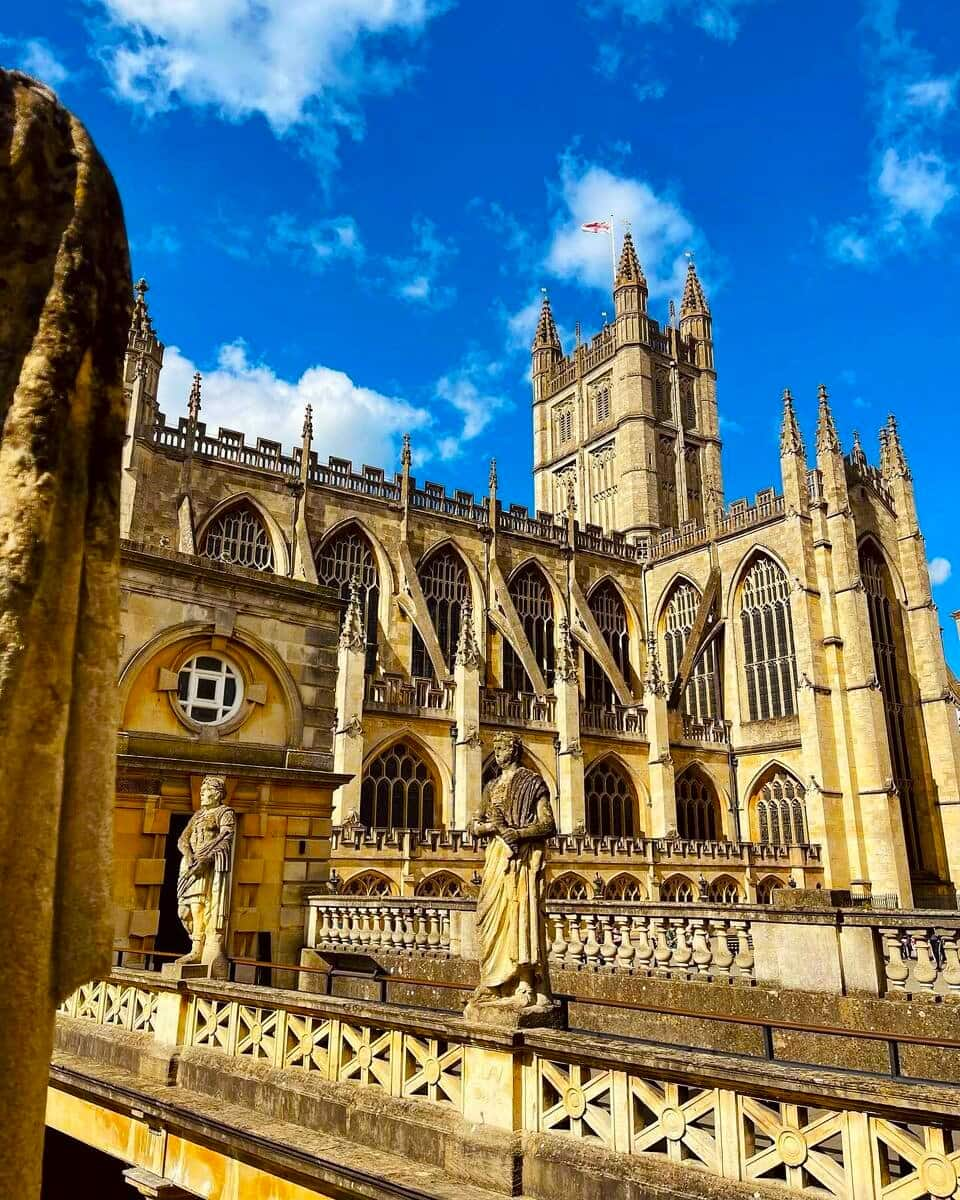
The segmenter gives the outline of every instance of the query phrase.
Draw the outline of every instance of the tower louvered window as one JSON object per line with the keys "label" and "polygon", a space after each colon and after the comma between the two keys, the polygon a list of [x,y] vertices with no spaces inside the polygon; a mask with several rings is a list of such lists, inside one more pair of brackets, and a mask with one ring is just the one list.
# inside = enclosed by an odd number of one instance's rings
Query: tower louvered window
{"label": "tower louvered window", "polygon": [[[866,593],[876,670],[882,696],[894,781],[898,789],[909,862],[912,870],[920,870],[924,866],[915,788],[908,747],[901,673],[898,669],[898,647],[903,647],[904,637],[900,607],[893,593],[888,568],[880,553],[868,543],[860,552],[860,567]],[[905,668],[902,673],[904,678],[910,678]]]}
{"label": "tower louvered window", "polygon": [[676,452],[674,439],[669,436],[659,436],[657,442],[657,476],[659,523],[662,528],[676,528],[679,523],[676,470]]}
{"label": "tower louvered window", "polygon": [[[552,688],[555,662],[554,621],[553,604],[548,584],[541,571],[531,562],[510,581],[508,590],[535,658],[544,676],[547,687]],[[504,688],[515,693],[532,692],[532,685],[520,659],[508,641],[504,643]]]}
{"label": "tower louvered window", "polygon": [[360,819],[362,825],[369,829],[414,829],[421,830],[434,827],[435,815],[435,785],[433,777],[421,754],[408,741],[399,741],[383,751],[373,759],[364,772],[361,788]]}
{"label": "tower louvered window", "polygon": [[[619,592],[612,582],[606,580],[591,593],[588,602],[592,614],[619,670],[624,679],[629,678],[629,637],[625,607]],[[585,654],[584,692],[586,704],[610,706],[616,702],[616,694],[605,672],[591,655]]]}
{"label": "tower louvered window", "polygon": [[584,783],[585,797],[586,828],[588,833],[594,836],[611,837],[633,837],[635,832],[635,801],[633,789],[622,768],[615,761],[605,759],[587,771]]}
{"label": "tower louvered window", "polygon": [[[428,558],[418,572],[419,581],[447,669],[452,673],[460,627],[462,607],[469,595],[469,584],[465,566],[458,554],[449,547],[445,547]],[[430,657],[418,631],[414,629],[413,638],[412,673],[416,677],[430,678],[434,674]]]}
{"label": "tower louvered window", "polygon": [[325,542],[316,560],[318,583],[334,588],[344,600],[349,599],[352,580],[356,577],[359,583],[366,642],[365,669],[368,674],[376,670],[379,602],[379,579],[371,547],[366,537],[356,529],[348,529],[337,534]]}
{"label": "tower louvered window", "polygon": [[760,789],[756,802],[756,810],[759,841],[765,844],[786,846],[804,844],[808,839],[803,788],[794,777],[781,770],[777,770],[765,780]]}
{"label": "tower louvered window", "polygon": [[749,720],[760,720],[793,715],[796,711],[795,653],[789,597],[789,583],[783,571],[768,557],[760,555],[746,573],[741,591],[740,612]]}
{"label": "tower louvered window", "polygon": [[572,439],[573,435],[573,411],[572,406],[567,405],[555,411],[555,424],[557,441],[558,445],[564,444]]}
{"label": "tower louvered window", "polygon": [[719,800],[715,789],[703,773],[694,767],[685,771],[676,782],[677,829],[683,839],[714,841],[718,839],[721,827]]}
{"label": "tower louvered window", "polygon": [[610,390],[609,385],[604,385],[597,390],[596,395],[596,419],[598,423],[605,421],[610,417]]}
{"label": "tower louvered window", "polygon": [[696,414],[696,406],[694,386],[694,381],[687,377],[681,377],[680,384],[680,394],[682,421],[685,429],[694,429],[697,423]]}
{"label": "tower louvered window", "polygon": [[266,571],[274,571],[274,558],[272,542],[263,521],[250,504],[239,504],[218,515],[210,524],[205,532],[201,552],[201,556],[220,562]]}
{"label": "tower louvered window", "polygon": [[[722,710],[720,699],[719,638],[714,636],[697,659],[681,700],[681,708],[684,713],[700,721],[718,718]],[[679,671],[687,641],[692,631],[700,600],[700,594],[693,585],[681,580],[676,586],[664,614],[665,657],[668,681],[672,683]]]}

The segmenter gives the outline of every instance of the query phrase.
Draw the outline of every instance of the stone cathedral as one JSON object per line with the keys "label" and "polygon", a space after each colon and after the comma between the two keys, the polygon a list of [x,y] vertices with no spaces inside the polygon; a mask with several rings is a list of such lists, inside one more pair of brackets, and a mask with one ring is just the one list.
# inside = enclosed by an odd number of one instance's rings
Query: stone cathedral
{"label": "stone cathedral", "polygon": [[532,347],[533,510],[499,497],[495,463],[483,497],[414,478],[406,438],[399,473],[321,455],[306,412],[302,444],[288,453],[278,442],[204,425],[199,375],[181,416],[171,423],[156,402],[164,354],[139,283],[126,366],[130,413],[123,472],[122,723],[116,813],[116,946],[128,950],[180,951],[182,934],[174,913],[177,846],[205,772],[221,775],[238,821],[229,954],[263,960],[297,962],[308,895],[459,897],[474,894],[484,850],[466,830],[491,766],[495,731],[523,730],[525,763],[547,782],[558,823],[547,865],[550,898],[769,903],[776,888],[835,889],[901,906],[954,907],[960,874],[960,743],[957,684],[945,662],[907,459],[894,417],[883,427],[873,462],[858,439],[844,451],[822,386],[811,454],[804,445],[790,391],[784,392],[779,480],[750,499],[725,500],[710,305],[691,263],[677,321],[662,326],[648,312],[648,286],[628,233],[614,282],[615,320],[566,356],[546,297]]}

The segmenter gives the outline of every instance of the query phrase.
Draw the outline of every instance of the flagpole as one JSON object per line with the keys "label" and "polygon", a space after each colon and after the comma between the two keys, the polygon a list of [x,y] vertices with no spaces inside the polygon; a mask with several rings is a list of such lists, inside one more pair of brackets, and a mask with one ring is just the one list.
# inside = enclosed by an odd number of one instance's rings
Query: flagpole
{"label": "flagpole", "polygon": [[615,221],[614,214],[610,214],[610,239],[611,251],[612,279],[613,285],[615,288],[617,270],[616,261],[615,234]]}

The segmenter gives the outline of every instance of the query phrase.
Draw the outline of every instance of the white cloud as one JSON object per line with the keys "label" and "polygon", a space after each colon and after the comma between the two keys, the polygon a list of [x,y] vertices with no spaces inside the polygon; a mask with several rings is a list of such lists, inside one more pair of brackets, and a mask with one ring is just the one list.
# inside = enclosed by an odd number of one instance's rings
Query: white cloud
{"label": "white cloud", "polygon": [[952,572],[952,566],[951,561],[943,557],[935,557],[929,561],[928,568],[931,586],[938,586],[946,582],[951,578]]}
{"label": "white cloud", "polygon": [[661,23],[674,17],[694,20],[694,24],[711,37],[724,41],[733,41],[739,32],[740,24],[739,11],[752,5],[757,0],[608,0],[590,10],[601,16],[608,16],[611,11],[620,12],[624,17],[642,24]]}
{"label": "white cloud", "polygon": [[[203,374],[201,418],[212,432],[221,426],[243,431],[252,444],[258,436],[281,442],[287,451],[300,443],[306,404],[313,406],[314,447],[322,461],[330,454],[385,467],[395,462],[401,433],[429,428],[432,415],[425,409],[357,384],[345,373],[322,366],[309,367],[296,381],[284,380],[266,363],[251,361],[245,342],[238,340],[220,347],[215,368]],[[173,345],[166,348],[159,390],[160,406],[172,423],[184,412],[196,365]]]}
{"label": "white cloud", "polygon": [[885,151],[877,185],[879,191],[890,203],[894,222],[899,226],[905,218],[915,217],[928,229],[956,194],[956,187],[948,181],[949,167],[939,155],[931,153],[918,153],[902,160],[896,148],[890,147]]}
{"label": "white cloud", "polygon": [[439,456],[446,461],[458,457],[465,451],[464,443],[472,441],[484,432],[496,415],[511,406],[501,384],[503,365],[497,361],[492,361],[476,354],[468,356],[457,369],[441,378],[437,383],[436,395],[454,409],[462,419],[462,427],[458,434],[449,434],[439,439],[437,445]]}
{"label": "white cloud", "polygon": [[0,47],[11,46],[13,53],[12,61],[17,68],[34,77],[54,89],[60,87],[69,77],[70,73],[47,42],[41,39],[27,39],[21,40],[0,38]]}
{"label": "white cloud", "polygon": [[338,259],[362,260],[366,252],[355,220],[349,216],[328,218],[312,223],[303,223],[289,213],[279,213],[268,220],[266,245],[269,250],[288,254],[316,270],[322,270]]}
{"label": "white cloud", "polygon": [[583,222],[608,219],[610,213],[615,215],[620,233],[622,222],[629,221],[631,233],[653,298],[669,296],[680,298],[686,266],[684,251],[703,241],[696,228],[677,203],[668,196],[657,192],[644,180],[616,174],[596,164],[581,162],[568,153],[561,160],[560,207],[555,217],[553,238],[546,256],[546,268],[553,276],[609,292],[613,284],[609,236],[582,232],[580,227]]}
{"label": "white cloud", "polygon": [[135,260],[142,255],[154,257],[159,256],[172,256],[178,254],[183,246],[177,231],[173,226],[165,224],[154,224],[144,238],[131,238],[131,250]]}
{"label": "white cloud", "polygon": [[937,223],[957,197],[956,177],[958,166],[946,152],[945,131],[956,107],[958,75],[947,76],[936,72],[932,54],[918,45],[915,35],[900,24],[900,0],[867,0],[865,17],[861,25],[869,104],[875,115],[874,137],[870,153],[870,202],[865,212],[828,230],[826,240],[827,253],[842,263],[866,267],[888,253],[910,250],[935,236]]}
{"label": "white cloud", "polygon": [[434,308],[446,307],[455,299],[456,291],[452,285],[439,282],[439,276],[458,252],[455,242],[439,237],[434,222],[424,217],[417,217],[412,221],[413,242],[408,255],[384,258],[385,264],[392,277],[394,292],[403,299]]}
{"label": "white cloud", "polygon": [[105,19],[98,28],[99,52],[119,96],[153,114],[182,105],[210,107],[226,119],[238,122],[260,114],[278,136],[297,132],[306,150],[325,165],[333,165],[340,135],[362,136],[362,117],[357,103],[365,94],[389,92],[409,77],[409,67],[396,50],[397,37],[414,40],[443,5],[435,0],[225,0],[97,0]]}

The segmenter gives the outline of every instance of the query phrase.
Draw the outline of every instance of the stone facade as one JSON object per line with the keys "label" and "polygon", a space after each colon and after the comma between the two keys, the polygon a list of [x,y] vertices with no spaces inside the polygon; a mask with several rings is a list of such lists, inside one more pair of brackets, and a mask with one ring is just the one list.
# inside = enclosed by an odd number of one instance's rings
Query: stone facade
{"label": "stone facade", "polygon": [[[617,272],[615,322],[565,358],[546,299],[533,347],[534,511],[500,502],[495,465],[485,498],[414,479],[408,440],[398,474],[316,455],[308,411],[301,445],[288,454],[275,442],[204,427],[199,377],[182,418],[169,425],[155,401],[163,355],[140,291],[126,368],[131,404],[123,489],[124,585],[123,736],[118,824],[118,939],[147,948],[156,932],[170,813],[190,811],[201,773],[215,770],[235,780],[230,802],[240,815],[233,954],[254,955],[254,933],[270,930],[290,956],[301,897],[322,879],[330,830],[334,884],[349,895],[467,895],[478,885],[483,849],[468,831],[500,728],[523,728],[525,762],[548,782],[559,832],[548,858],[547,895],[575,899],[762,901],[788,882],[896,897],[901,904],[950,904],[960,875],[960,749],[953,678],[945,663],[907,464],[894,419],[881,430],[879,462],[870,464],[859,441],[842,453],[825,389],[820,392],[815,454],[808,460],[789,392],[784,396],[780,489],[724,504],[710,309],[692,266],[677,327],[661,328],[647,315],[644,276],[628,239]],[[177,697],[184,665],[201,652],[225,656],[243,682],[243,708],[217,725],[189,726]],[[327,803],[334,772],[350,777]]]}

